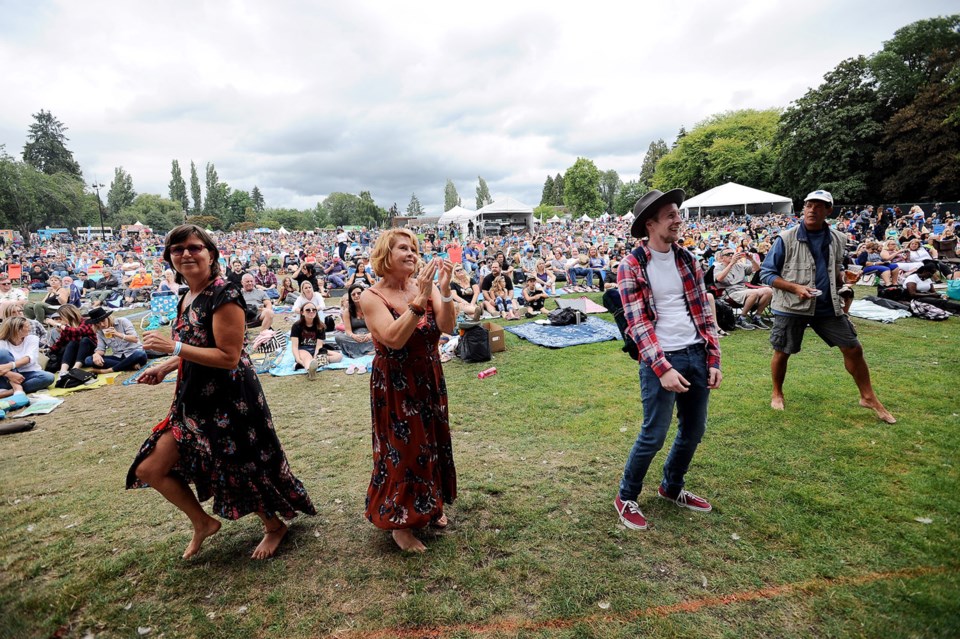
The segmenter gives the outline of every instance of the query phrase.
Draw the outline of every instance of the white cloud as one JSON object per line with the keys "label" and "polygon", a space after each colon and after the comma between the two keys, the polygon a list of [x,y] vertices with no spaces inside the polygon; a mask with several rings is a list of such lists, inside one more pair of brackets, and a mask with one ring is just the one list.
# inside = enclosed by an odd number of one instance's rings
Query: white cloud
{"label": "white cloud", "polygon": [[465,204],[472,206],[478,174],[486,178],[494,195],[510,195],[535,206],[545,177],[565,170],[579,156],[591,157],[602,169],[616,169],[626,181],[637,174],[648,144],[659,137],[671,143],[681,125],[688,128],[711,114],[731,109],[785,107],[845,57],[872,53],[902,25],[951,10],[948,2],[764,2],[615,3],[495,2],[466,6],[437,2],[403,3],[210,2],[120,3],[103,1],[19,3],[0,1],[0,59],[6,60],[4,101],[0,102],[0,142],[18,153],[33,113],[47,108],[69,127],[70,146],[89,178],[109,182],[117,165],[132,173],[137,191],[166,193],[171,160],[177,158],[186,172],[193,158],[202,178],[205,162],[215,162],[220,178],[235,188],[261,187],[269,205],[308,207],[332,191],[370,190],[380,205],[405,207],[413,191],[429,211],[441,209],[445,179],[452,178]]}

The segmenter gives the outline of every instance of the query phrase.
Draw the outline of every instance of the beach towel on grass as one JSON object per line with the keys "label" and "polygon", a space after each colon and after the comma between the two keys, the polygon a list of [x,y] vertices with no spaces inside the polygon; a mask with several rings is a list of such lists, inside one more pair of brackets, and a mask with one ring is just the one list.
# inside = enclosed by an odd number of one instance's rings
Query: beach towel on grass
{"label": "beach towel on grass", "polygon": [[551,348],[558,348],[620,339],[619,329],[614,323],[594,317],[590,317],[579,325],[556,326],[548,325],[540,325],[534,322],[529,322],[514,326],[504,326],[504,329],[535,344]]}
{"label": "beach towel on grass", "polygon": [[108,384],[108,378],[115,378],[122,373],[112,373],[105,375],[98,375],[96,379],[90,383],[68,388],[57,388],[52,386],[45,390],[46,394],[51,397],[60,397],[75,392],[88,390],[102,387]]}
{"label": "beach towel on grass", "polygon": [[[288,376],[308,373],[306,369],[295,370],[296,363],[292,351],[292,341],[288,345],[279,363],[269,370],[269,373],[274,376]],[[354,359],[345,357],[340,361],[335,363],[331,363],[317,370],[323,370],[346,369],[352,366],[366,367],[372,363],[373,359],[372,355]]]}
{"label": "beach towel on grass", "polygon": [[864,319],[882,322],[883,323],[892,323],[898,319],[911,317],[911,312],[886,308],[865,300],[855,300],[851,305],[849,311],[849,315]]}
{"label": "beach towel on grass", "polygon": [[[143,373],[151,366],[161,363],[169,357],[163,357],[150,361],[149,363],[123,382],[122,385],[130,385],[138,383],[138,380]],[[178,370],[174,370],[165,377],[163,381],[164,383],[176,381],[178,376]]]}
{"label": "beach towel on grass", "polygon": [[557,304],[558,308],[572,308],[588,314],[599,314],[608,312],[606,308],[596,303],[586,296],[581,296],[583,297],[566,299],[563,298],[555,300]]}

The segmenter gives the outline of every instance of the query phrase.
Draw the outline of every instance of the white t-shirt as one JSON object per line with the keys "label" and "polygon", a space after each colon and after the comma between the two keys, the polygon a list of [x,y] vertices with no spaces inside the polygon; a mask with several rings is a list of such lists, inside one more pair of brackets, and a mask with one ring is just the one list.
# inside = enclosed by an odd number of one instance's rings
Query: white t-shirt
{"label": "white t-shirt", "polygon": [[15,361],[27,356],[31,359],[27,364],[17,367],[17,370],[21,372],[36,372],[42,370],[38,363],[39,349],[39,339],[34,333],[26,336],[19,345],[15,345],[5,340],[0,340],[0,349],[4,349],[9,351]]}
{"label": "white t-shirt", "polygon": [[661,348],[664,352],[680,350],[703,342],[687,309],[682,280],[672,250],[662,253],[651,250],[651,259],[646,266],[658,318],[654,330]]}
{"label": "white t-shirt", "polygon": [[919,293],[926,293],[932,291],[934,287],[933,281],[929,279],[923,280],[916,274],[912,274],[905,279],[904,287],[905,285],[913,282],[916,286],[916,291]]}
{"label": "white t-shirt", "polygon": [[309,302],[314,304],[321,314],[325,309],[325,305],[324,298],[319,293],[314,292],[313,297],[310,299],[305,298],[302,294],[299,295],[292,308],[292,312],[298,313],[303,306]]}

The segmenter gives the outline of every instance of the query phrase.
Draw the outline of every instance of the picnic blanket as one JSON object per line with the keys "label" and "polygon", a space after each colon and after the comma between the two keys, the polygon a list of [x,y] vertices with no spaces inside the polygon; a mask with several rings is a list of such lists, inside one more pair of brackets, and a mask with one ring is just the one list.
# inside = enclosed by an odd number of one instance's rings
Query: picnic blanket
{"label": "picnic blanket", "polygon": [[569,299],[555,299],[558,308],[573,308],[588,314],[598,314],[608,312],[606,308],[594,302],[585,296]]}
{"label": "picnic blanket", "polygon": [[107,381],[111,379],[115,380],[121,373],[113,373],[105,375],[98,375],[95,380],[88,384],[83,384],[70,388],[57,388],[53,385],[44,391],[49,397],[60,397],[78,391],[84,391],[105,386],[112,382]]}
{"label": "picnic blanket", "polygon": [[[292,342],[287,344],[287,347],[282,357],[278,363],[267,372],[274,376],[286,376],[304,374],[308,373],[306,369],[295,370],[296,363],[292,351]],[[340,362],[331,363],[317,370],[323,370],[346,369],[352,366],[366,367],[373,362],[373,355],[370,355],[355,359],[344,357]]]}
{"label": "picnic blanket", "polygon": [[[129,385],[136,384],[143,373],[151,366],[161,363],[169,357],[162,357],[149,362],[149,365],[144,367],[140,370],[135,372],[135,374],[124,381],[121,385]],[[164,383],[177,381],[178,371],[174,370],[165,377],[163,381]]]}
{"label": "picnic blanket", "polygon": [[865,319],[879,321],[883,323],[892,323],[898,319],[912,317],[911,312],[900,310],[888,309],[867,300],[855,300],[851,305],[849,311],[849,315]]}
{"label": "picnic blanket", "polygon": [[510,332],[537,345],[553,348],[558,348],[620,339],[619,329],[614,323],[594,317],[589,317],[586,322],[576,325],[559,326],[541,325],[534,322],[529,322],[514,326],[504,326],[505,330]]}

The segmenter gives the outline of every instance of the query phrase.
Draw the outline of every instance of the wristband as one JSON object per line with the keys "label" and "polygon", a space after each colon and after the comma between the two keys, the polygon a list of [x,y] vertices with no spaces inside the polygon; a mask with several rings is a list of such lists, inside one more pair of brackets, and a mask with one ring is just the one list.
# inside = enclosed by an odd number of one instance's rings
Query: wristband
{"label": "wristband", "polygon": [[412,303],[408,303],[408,308],[415,316],[419,317],[423,317],[425,313],[425,309],[423,306],[419,306]]}
{"label": "wristband", "polygon": [[180,353],[182,348],[182,342],[176,340],[175,345],[171,355],[175,356],[179,356]]}
{"label": "wristband", "polygon": [[443,303],[447,303],[453,301],[454,297],[452,292],[449,296],[446,296],[441,293],[441,300]]}

